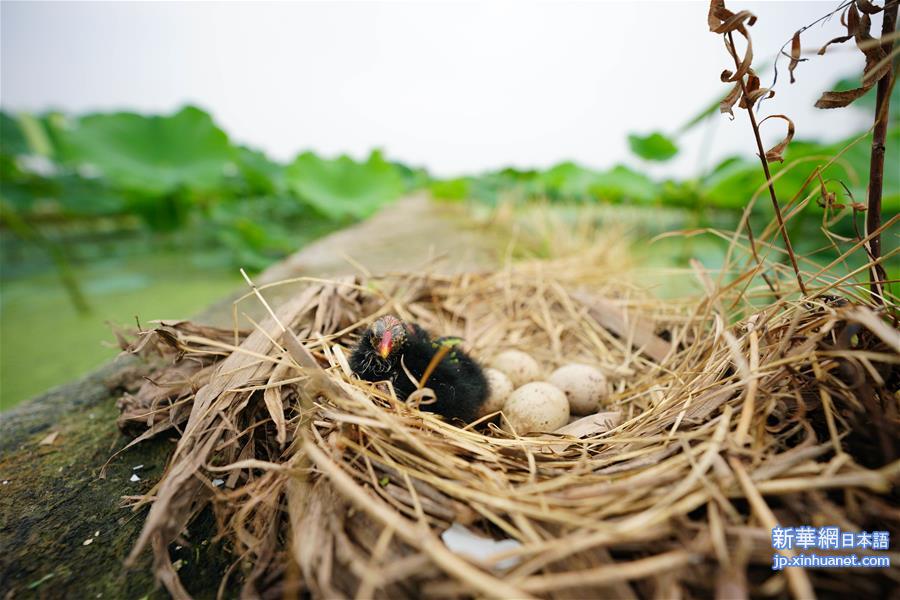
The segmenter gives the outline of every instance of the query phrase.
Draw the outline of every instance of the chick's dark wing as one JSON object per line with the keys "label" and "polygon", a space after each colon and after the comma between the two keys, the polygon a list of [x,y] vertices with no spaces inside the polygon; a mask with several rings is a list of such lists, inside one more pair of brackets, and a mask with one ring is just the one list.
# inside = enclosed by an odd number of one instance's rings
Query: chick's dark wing
{"label": "chick's dark wing", "polygon": [[467,354],[461,350],[454,349],[447,353],[437,365],[425,385],[435,392],[436,400],[433,404],[424,406],[424,409],[441,415],[450,420],[469,422],[475,419],[488,394],[488,384],[480,366]]}

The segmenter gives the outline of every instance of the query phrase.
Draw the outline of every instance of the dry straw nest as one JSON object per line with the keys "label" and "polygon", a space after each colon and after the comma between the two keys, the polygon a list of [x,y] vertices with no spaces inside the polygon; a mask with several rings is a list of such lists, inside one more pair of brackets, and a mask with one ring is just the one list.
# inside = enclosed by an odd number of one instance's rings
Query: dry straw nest
{"label": "dry straw nest", "polygon": [[[626,281],[621,255],[607,244],[596,244],[567,256],[511,263],[497,271],[446,276],[433,273],[301,282],[301,291],[246,331],[212,329],[188,322],[166,323],[141,334],[132,351],[165,357],[166,363],[135,395],[122,398],[120,426],[144,439],[168,430],[179,437],[162,479],[136,506],[151,505],[132,557],[151,546],[157,576],[174,597],[187,597],[167,550],[203,510],[213,508],[220,538],[235,559],[218,592],[226,596],[290,597],[308,593],[315,597],[703,597],[865,594],[882,597],[900,581],[899,570],[772,570],[771,527],[839,525],[844,530],[886,530],[900,540],[900,512],[897,508],[898,384],[900,337],[887,310],[862,300],[810,276],[811,296],[801,300],[787,288],[773,298],[750,270],[719,283],[698,267],[694,271],[705,292],[688,301],[660,300]],[[440,335],[462,335],[473,355],[486,361],[503,349],[524,348],[549,370],[568,362],[589,362],[605,370],[612,388],[605,418],[587,418],[559,432],[519,437],[503,430],[494,417],[462,429],[396,399],[386,387],[358,381],[346,366],[347,351],[365,325],[385,312],[416,321]],[[521,543],[488,560],[474,561],[447,548],[440,535],[455,522],[488,537]]]}

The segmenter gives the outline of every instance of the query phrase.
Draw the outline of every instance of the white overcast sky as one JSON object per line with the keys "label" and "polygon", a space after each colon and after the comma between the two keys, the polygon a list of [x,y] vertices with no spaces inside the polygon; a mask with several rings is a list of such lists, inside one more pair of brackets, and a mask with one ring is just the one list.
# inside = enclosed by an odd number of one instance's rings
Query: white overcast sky
{"label": "white overcast sky", "polygon": [[[99,110],[171,111],[188,102],[206,108],[234,140],[260,148],[284,161],[304,150],[361,157],[378,146],[391,158],[426,167],[443,176],[508,166],[544,167],[569,158],[597,168],[628,161],[627,132],[673,131],[727,88],[717,77],[730,64],[719,37],[707,31],[707,2],[473,2],[167,3],[1,2],[2,60],[0,103],[7,110],[39,111],[54,108],[76,113]],[[867,118],[854,110],[819,111],[811,107],[820,92],[837,78],[859,69],[863,61],[853,53],[840,50],[799,65],[797,85],[788,85],[786,73],[763,112],[785,112],[797,123],[797,136],[835,139],[865,126]],[[732,10],[749,9],[760,17],[752,31],[758,64],[771,59],[793,31],[835,8],[839,2],[729,2]],[[691,175],[709,161],[737,151],[752,152],[754,143],[743,110],[733,123],[722,117],[682,138],[683,151],[675,162],[650,172]],[[805,34],[804,45],[812,48],[842,33],[837,17]],[[782,134],[777,121],[766,135],[772,141]]]}

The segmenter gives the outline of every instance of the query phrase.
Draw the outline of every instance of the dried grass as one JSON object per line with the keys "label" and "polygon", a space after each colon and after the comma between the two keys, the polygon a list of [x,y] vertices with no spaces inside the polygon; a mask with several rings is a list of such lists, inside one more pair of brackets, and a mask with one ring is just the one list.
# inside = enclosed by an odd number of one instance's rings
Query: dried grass
{"label": "dried grass", "polygon": [[[180,438],[160,483],[135,505],[151,507],[132,559],[151,546],[158,577],[174,597],[187,597],[166,549],[201,511],[210,506],[239,566],[222,581],[220,594],[241,584],[245,596],[282,597],[306,591],[316,597],[498,596],[503,597],[649,597],[791,595],[888,592],[900,581],[900,570],[771,571],[770,529],[776,525],[838,525],[847,530],[888,530],[900,537],[900,512],[897,508],[900,334],[890,319],[895,303],[877,309],[850,280],[838,282],[825,271],[804,273],[810,296],[801,300],[785,278],[783,265],[765,265],[781,281],[777,300],[763,284],[744,238],[736,234],[720,281],[697,264],[693,271],[705,292],[681,302],[657,300],[632,280],[624,244],[545,223],[538,237],[556,256],[510,263],[498,271],[443,276],[432,272],[308,282],[304,291],[249,331],[216,330],[187,323],[163,324],[142,335],[134,351],[159,352],[173,359],[170,366],[121,403],[120,425],[145,437],[174,429]],[[354,379],[345,358],[357,332],[388,311],[438,332],[462,336],[480,359],[511,347],[527,350],[549,370],[572,360],[596,364],[608,374],[613,387],[605,418],[589,417],[556,433],[521,437],[502,431],[494,417],[461,429],[397,400],[388,389]],[[522,545],[480,564],[453,553],[442,543],[439,533],[457,521],[490,536],[517,539]]]}

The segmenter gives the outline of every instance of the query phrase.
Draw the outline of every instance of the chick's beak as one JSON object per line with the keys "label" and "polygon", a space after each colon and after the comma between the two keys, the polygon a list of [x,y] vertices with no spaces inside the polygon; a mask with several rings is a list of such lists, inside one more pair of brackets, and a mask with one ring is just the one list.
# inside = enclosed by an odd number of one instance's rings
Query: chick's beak
{"label": "chick's beak", "polygon": [[382,359],[387,359],[391,353],[393,344],[392,341],[392,335],[390,331],[386,331],[379,342],[378,347],[378,352]]}

